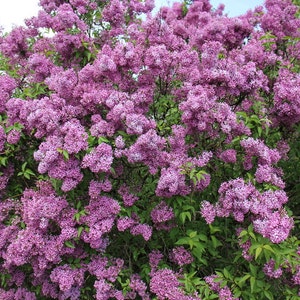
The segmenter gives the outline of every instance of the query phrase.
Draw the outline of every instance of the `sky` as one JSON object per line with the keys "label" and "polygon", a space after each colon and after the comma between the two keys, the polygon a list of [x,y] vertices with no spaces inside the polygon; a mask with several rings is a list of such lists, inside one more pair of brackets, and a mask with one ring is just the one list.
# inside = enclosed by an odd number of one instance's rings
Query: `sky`
{"label": "sky", "polygon": [[[4,27],[5,31],[9,31],[13,25],[22,25],[24,19],[36,15],[39,9],[38,4],[39,0],[0,0],[0,26]],[[241,14],[247,11],[247,10],[263,4],[264,0],[222,0],[210,0],[211,4],[216,7],[221,3],[225,3],[225,13],[228,13],[229,16],[236,16]],[[157,6],[172,4],[175,0],[155,0]]]}

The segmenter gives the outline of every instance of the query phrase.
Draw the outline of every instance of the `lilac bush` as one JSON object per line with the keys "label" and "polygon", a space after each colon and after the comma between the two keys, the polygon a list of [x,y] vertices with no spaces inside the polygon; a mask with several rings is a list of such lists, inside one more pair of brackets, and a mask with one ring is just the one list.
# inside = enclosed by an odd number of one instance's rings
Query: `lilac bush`
{"label": "lilac bush", "polygon": [[265,5],[238,17],[230,18],[224,14],[224,5],[214,9],[208,0],[174,3],[172,7],[163,7],[154,15],[154,1],[40,0],[40,11],[37,17],[26,20],[26,26],[15,28],[0,37],[0,275],[0,298],[4,300],[23,299],[118,299],[194,300],[199,299],[298,299],[300,291],[299,225],[297,219],[297,189],[299,154],[297,150],[300,124],[299,89],[300,32],[299,1],[283,0],[266,0]]}

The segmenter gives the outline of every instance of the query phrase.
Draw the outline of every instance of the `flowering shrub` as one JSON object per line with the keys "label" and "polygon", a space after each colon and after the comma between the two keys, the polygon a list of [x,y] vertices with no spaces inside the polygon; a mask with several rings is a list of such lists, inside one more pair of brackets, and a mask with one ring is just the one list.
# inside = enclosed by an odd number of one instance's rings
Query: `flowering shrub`
{"label": "flowering shrub", "polygon": [[23,299],[119,299],[193,300],[203,299],[299,299],[300,291],[299,224],[297,220],[299,187],[299,142],[300,110],[299,101],[300,87],[299,2],[287,0],[266,0],[265,9],[259,7],[239,17],[230,18],[223,14],[223,5],[214,10],[208,0],[176,3],[152,15],[153,1],[40,0],[41,10],[37,17],[26,20],[26,26],[15,28],[0,38],[0,264],[0,298],[4,300]]}

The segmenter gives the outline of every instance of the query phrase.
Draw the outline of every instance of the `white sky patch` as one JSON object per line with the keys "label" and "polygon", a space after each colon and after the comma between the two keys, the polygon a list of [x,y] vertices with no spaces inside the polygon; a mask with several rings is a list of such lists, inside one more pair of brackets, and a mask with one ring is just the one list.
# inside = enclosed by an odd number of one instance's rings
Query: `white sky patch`
{"label": "white sky patch", "polygon": [[4,31],[8,31],[14,26],[24,25],[24,19],[37,15],[39,8],[38,4],[39,0],[0,0],[0,26],[4,27]]}
{"label": "white sky patch", "polygon": [[229,14],[227,15],[232,17],[241,15],[245,13],[250,9],[253,9],[258,6],[262,6],[264,4],[264,0],[253,0],[249,1],[245,0],[218,0],[211,0],[210,3],[214,6],[212,7],[217,8],[222,2],[225,6],[224,13],[225,13]]}

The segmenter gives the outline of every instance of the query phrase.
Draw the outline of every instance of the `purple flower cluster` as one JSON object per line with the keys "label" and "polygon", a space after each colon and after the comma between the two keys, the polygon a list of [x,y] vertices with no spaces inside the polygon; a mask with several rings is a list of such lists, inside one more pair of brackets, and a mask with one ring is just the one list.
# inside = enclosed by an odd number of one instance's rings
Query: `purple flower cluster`
{"label": "purple flower cluster", "polygon": [[[284,207],[288,201],[283,172],[278,165],[282,159],[288,159],[288,140],[300,122],[300,77],[298,73],[299,53],[299,19],[296,14],[298,7],[289,0],[266,0],[266,11],[261,7],[240,17],[230,18],[223,14],[223,5],[214,10],[208,0],[177,3],[152,15],[154,0],[108,1],[82,0],[40,0],[41,10],[37,16],[27,20],[25,24],[0,37],[0,237],[0,264],[1,280],[0,299],[77,299],[91,297],[98,299],[173,299],[198,300],[199,284],[183,285],[183,270],[194,274],[193,244],[190,251],[181,246],[176,246],[176,233],[185,234],[191,228],[204,222],[197,213],[183,222],[179,222],[181,211],[201,209],[202,216],[209,225],[217,218],[233,217],[235,223],[252,224],[255,232],[277,244],[287,239],[294,224]],[[220,299],[234,299],[229,287],[223,285],[216,275],[204,278],[212,291],[218,293]],[[282,266],[275,270],[274,260],[270,260],[263,268],[266,275],[274,279],[281,277]],[[251,263],[251,242],[238,240],[244,258]],[[299,267],[293,265],[290,282],[299,286]],[[209,274],[206,269],[193,275]],[[208,257],[213,254],[208,251],[202,254]],[[203,235],[210,232],[203,227]]]}
{"label": "purple flower cluster", "polygon": [[206,276],[205,279],[206,283],[208,283],[213,291],[217,292],[220,300],[240,300],[237,298],[233,297],[232,293],[228,286],[223,286],[217,275],[212,275],[210,276]]}
{"label": "purple flower cluster", "polygon": [[[225,103],[219,103],[213,89],[205,88],[200,86],[190,91],[187,97],[187,100],[180,104],[180,109],[183,111],[182,120],[188,127],[191,132],[196,131],[205,132],[212,137],[220,136],[220,131],[224,133],[230,137],[235,134],[249,134],[249,130],[242,124],[238,122],[235,113],[231,109],[229,105]],[[212,124],[218,124],[218,127],[213,128]]]}
{"label": "purple flower cluster", "polygon": [[139,222],[139,218],[137,215],[133,214],[132,218],[126,217],[120,217],[117,221],[117,227],[120,232],[122,232],[128,229],[130,229],[130,233],[135,236],[140,235],[144,238],[145,241],[147,241],[151,238],[152,234],[152,230],[153,231],[151,226],[147,224],[143,224]]}
{"label": "purple flower cluster", "polygon": [[170,256],[170,259],[174,262],[180,266],[181,266],[192,263],[194,259],[190,252],[185,249],[184,247],[180,246],[181,247],[176,247],[172,249]]}
{"label": "purple flower cluster", "polygon": [[236,150],[232,149],[230,149],[223,151],[220,155],[220,159],[227,163],[235,163],[237,159],[236,156]]}
{"label": "purple flower cluster", "polygon": [[258,165],[267,166],[271,166],[272,164],[276,164],[280,159],[280,155],[277,149],[271,149],[265,145],[263,141],[262,140],[258,140],[251,137],[246,139],[245,139],[240,142],[241,146],[243,147],[245,151],[244,166],[245,170],[248,170],[252,169],[253,165],[252,160],[253,156],[258,158]]}
{"label": "purple flower cluster", "polygon": [[133,292],[134,291],[135,293],[134,298],[131,299],[135,299],[135,295],[137,294],[144,300],[150,300],[149,294],[147,292],[147,287],[145,283],[143,282],[138,274],[135,274],[131,276],[130,281],[130,285],[129,285]]}
{"label": "purple flower cluster", "polygon": [[68,265],[57,266],[51,273],[50,276],[51,281],[58,284],[61,291],[65,292],[70,291],[73,285],[77,286],[81,286],[84,280],[84,269],[73,269]]}
{"label": "purple flower cluster", "polygon": [[274,108],[272,112],[274,115],[274,124],[279,123],[283,124],[287,126],[291,126],[299,122],[299,117],[300,113],[299,108],[299,97],[296,95],[299,95],[300,75],[289,71],[286,69],[281,69],[279,73],[277,81],[274,87],[275,96],[274,97]]}
{"label": "purple flower cluster", "polygon": [[91,153],[85,155],[85,156],[82,161],[82,165],[83,169],[88,167],[92,172],[97,173],[102,172],[106,172],[110,171],[111,165],[113,161],[113,154],[111,146],[107,144],[103,143],[102,143],[91,151]]}
{"label": "purple flower cluster", "polygon": [[156,195],[160,197],[168,197],[168,198],[178,194],[181,195],[185,195],[189,193],[190,189],[186,186],[185,181],[185,175],[183,174],[182,173],[180,169],[176,168],[168,167],[170,168],[164,168],[161,170],[161,174],[156,190]]}
{"label": "purple flower cluster", "polygon": [[130,193],[129,188],[125,185],[123,185],[119,188],[118,192],[121,196],[124,204],[124,206],[130,207],[133,206],[136,201],[138,201],[138,197]]}
{"label": "purple flower cluster", "polygon": [[153,222],[157,230],[170,230],[174,225],[169,221],[174,220],[175,215],[172,208],[171,208],[163,201],[153,208],[150,215]]}
{"label": "purple flower cluster", "polygon": [[87,233],[85,230],[82,234],[82,238],[85,242],[90,244],[91,247],[97,249],[101,251],[105,250],[105,246],[107,245],[105,234],[111,231],[115,221],[116,216],[120,211],[120,206],[118,202],[112,198],[105,196],[98,196],[90,199],[89,205],[85,206],[85,211],[87,215],[81,217],[81,222],[86,225],[87,225],[89,229]]}
{"label": "purple flower cluster", "polygon": [[156,295],[159,300],[166,300],[164,299],[173,300],[179,299],[188,300],[194,300],[199,299],[198,297],[186,296],[180,288],[181,285],[177,277],[177,276],[172,270],[168,269],[162,269],[158,270],[152,274],[150,282],[150,291]]}
{"label": "purple flower cluster", "polygon": [[25,288],[20,287],[15,290],[12,290],[6,291],[2,289],[0,289],[0,295],[2,299],[9,300],[19,300],[23,299],[30,300],[35,300],[37,299],[34,293],[32,292],[27,291]]}
{"label": "purple flower cluster", "polygon": [[113,297],[117,299],[123,300],[122,295],[118,290],[114,288],[112,283],[115,282],[117,277],[123,266],[124,261],[120,259],[116,259],[110,262],[109,262],[107,258],[98,255],[93,257],[91,261],[88,265],[87,268],[90,274],[95,275],[97,279],[95,282],[94,286],[96,289],[96,299],[105,299],[107,300]]}
{"label": "purple flower cluster", "polygon": [[167,154],[163,151],[166,143],[165,139],[161,137],[157,134],[155,130],[150,129],[147,133],[140,135],[136,141],[128,150],[126,154],[127,158],[130,163],[143,163],[149,167],[149,172],[154,175],[157,171],[159,166],[165,165],[166,156]]}
{"label": "purple flower cluster", "polygon": [[158,270],[158,266],[163,257],[163,255],[160,251],[156,250],[152,250],[149,254],[149,262],[151,269],[151,274],[152,274]]}
{"label": "purple flower cluster", "polygon": [[288,216],[286,211],[282,207],[288,200],[286,193],[282,190],[271,191],[271,189],[261,194],[252,183],[245,183],[243,179],[239,178],[231,181],[222,183],[219,189],[219,201],[214,205],[205,200],[202,204],[201,211],[202,215],[209,224],[213,222],[216,216],[221,217],[227,217],[232,214],[235,220],[242,223],[247,215],[251,214],[251,218],[255,231],[270,239],[274,243],[279,243],[285,240],[288,236],[294,224],[292,218]]}
{"label": "purple flower cluster", "polygon": [[14,89],[17,87],[17,84],[14,79],[9,76],[5,75],[4,76],[0,76],[0,108],[1,106],[0,111],[1,113],[5,111],[5,105],[6,103],[10,98]]}
{"label": "purple flower cluster", "polygon": [[271,278],[277,278],[281,277],[283,272],[281,267],[277,267],[279,268],[275,269],[275,262],[272,258],[268,263],[265,264],[263,270],[266,275]]}
{"label": "purple flower cluster", "polygon": [[[253,260],[253,256],[249,254],[250,246],[251,248],[252,244],[250,240],[242,241],[242,239],[243,238],[239,237],[239,245],[242,250],[242,255],[246,261],[251,261]],[[238,228],[236,231],[237,236],[240,236],[241,231],[242,233],[243,228]]]}

